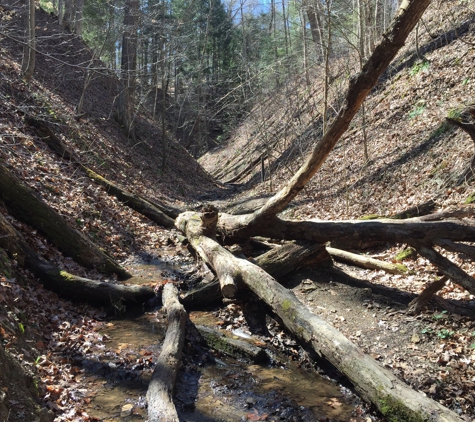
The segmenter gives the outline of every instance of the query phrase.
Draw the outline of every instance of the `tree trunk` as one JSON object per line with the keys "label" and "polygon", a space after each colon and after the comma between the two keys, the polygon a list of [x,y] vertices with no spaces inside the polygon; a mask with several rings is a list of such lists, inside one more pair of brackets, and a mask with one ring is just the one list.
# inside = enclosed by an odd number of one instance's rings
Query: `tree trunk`
{"label": "tree trunk", "polygon": [[[380,41],[358,75],[351,79],[346,95],[345,104],[335,118],[333,122],[307,158],[302,166],[285,187],[276,194],[259,210],[252,214],[247,215],[245,219],[240,218],[238,224],[233,224],[232,219],[220,223],[224,236],[232,232],[234,236],[238,235],[239,227],[262,224],[283,210],[292,199],[300,192],[321,166],[340,138],[346,131],[351,121],[359,109],[362,103],[381,75],[403,45],[407,37],[419,20],[423,13],[430,3],[430,0],[410,0],[404,1],[392,24]],[[226,227],[230,222],[232,227]]]}
{"label": "tree trunk", "polygon": [[174,220],[181,210],[172,209],[162,204],[151,201],[133,193],[128,192],[116,185],[82,164],[78,156],[69,150],[68,148],[61,140],[45,123],[33,118],[29,117],[25,119],[28,124],[36,128],[37,132],[53,151],[62,158],[71,161],[76,164],[92,179],[103,186],[107,192],[113,195],[119,200],[138,212],[146,216],[156,223],[171,229],[174,225]]}
{"label": "tree trunk", "polygon": [[101,306],[112,306],[119,309],[125,305],[140,305],[156,296],[153,289],[147,286],[123,285],[87,279],[70,274],[62,270],[39,257],[19,232],[0,214],[0,247],[7,251],[9,255],[13,258],[22,266],[33,272],[45,288],[54,292],[63,297],[73,300],[83,301],[92,305]]}
{"label": "tree trunk", "polygon": [[322,221],[298,221],[284,220],[276,217],[268,219],[260,224],[246,225],[248,215],[234,216],[226,214],[220,214],[218,225],[218,232],[225,234],[224,238],[231,239],[243,239],[255,236],[262,236],[270,238],[291,240],[296,239],[302,239],[319,243],[324,243],[328,241],[347,238],[352,240],[359,239],[370,242],[377,241],[412,244],[416,242],[427,244],[433,243],[438,239],[449,239],[455,241],[475,242],[475,232],[473,224],[467,221],[456,221],[452,220],[442,221],[431,221],[430,216],[403,220],[384,219],[376,220]]}
{"label": "tree trunk", "polygon": [[[224,249],[213,239],[217,220],[217,213],[214,209],[209,213],[204,213],[201,216],[193,212],[186,212],[177,217],[175,224],[178,228],[184,232],[193,233],[193,236],[187,236],[194,249],[206,263],[216,270],[221,287],[221,291],[224,297],[233,298],[237,294],[238,268],[233,269],[231,264],[226,263],[228,251]],[[215,268],[224,268],[218,272]],[[223,249],[227,253],[222,253]]]}
{"label": "tree trunk", "polygon": [[381,270],[394,274],[406,273],[408,269],[405,265],[401,264],[395,264],[377,260],[367,256],[361,255],[330,247],[326,247],[329,254],[337,259],[363,268]]}
{"label": "tree trunk", "polygon": [[109,181],[92,170],[82,165],[82,167],[89,177],[104,187],[108,193],[114,195],[117,199],[156,223],[166,228],[174,228],[174,220],[164,213],[159,208],[140,196],[124,190],[117,185]]}
{"label": "tree trunk", "polygon": [[35,68],[36,54],[35,50],[36,46],[35,39],[35,30],[36,26],[35,19],[35,0],[25,0],[25,16],[24,20],[25,30],[25,41],[26,43],[23,48],[22,69],[21,69],[24,80],[29,82],[33,75]]}
{"label": "tree trunk", "polygon": [[406,312],[411,315],[418,315],[427,304],[436,292],[443,288],[449,277],[444,276],[439,279],[431,283],[412,301],[410,303]]}
{"label": "tree trunk", "polygon": [[185,339],[185,325],[187,316],[183,307],[178,300],[178,293],[177,288],[170,283],[164,286],[163,297],[163,304],[167,311],[168,327],[165,339],[163,343],[161,352],[156,364],[147,392],[148,412],[148,422],[177,422],[179,421],[176,409],[172,399],[173,390],[179,368],[181,364],[181,356]]}
{"label": "tree trunk", "polygon": [[120,279],[124,280],[132,277],[125,270],[100,248],[80,232],[70,227],[63,217],[46,204],[32,189],[26,186],[4,166],[0,164],[0,196],[12,214],[19,219],[35,228],[45,236],[66,255],[71,257],[77,262],[87,268],[94,268],[102,272],[110,274],[115,273]]}
{"label": "tree trunk", "polygon": [[[246,260],[237,258],[216,243],[214,249],[206,250],[208,262],[214,262],[213,254],[219,254],[224,257],[222,266],[214,267],[219,277],[221,273],[234,274],[278,315],[286,327],[302,342],[312,347],[316,353],[329,361],[352,382],[362,397],[375,405],[388,420],[463,421],[457,415],[421,393],[413,390],[398,379],[389,371],[378,365],[376,361],[364,353],[328,323],[310,312],[293,294],[278,283],[268,274],[260,268]],[[190,240],[192,244],[196,244],[196,228],[190,218],[197,218],[190,213],[184,213],[177,219],[177,223]]]}
{"label": "tree trunk", "polygon": [[433,249],[425,245],[414,245],[414,246],[419,254],[437,266],[441,273],[452,280],[453,282],[458,284],[465,288],[470,294],[475,295],[475,278],[472,277],[456,265]]}
{"label": "tree trunk", "polygon": [[[317,265],[321,266],[331,266],[333,263],[330,256],[323,245],[314,243],[303,242],[288,243],[281,247],[273,249],[255,258],[253,262],[276,279],[282,280],[288,275],[296,271],[301,267]],[[184,306],[191,309],[203,308],[214,305],[223,299],[218,279],[207,283],[203,283],[187,293],[182,299]]]}
{"label": "tree trunk", "polygon": [[124,28],[122,40],[121,73],[119,92],[117,102],[117,119],[119,124],[122,125],[127,136],[135,141],[135,132],[133,126],[133,112],[135,93],[135,86],[137,55],[137,28],[139,8],[138,0],[126,0],[124,10]]}
{"label": "tree trunk", "polygon": [[236,359],[244,359],[256,363],[263,363],[269,360],[269,357],[263,348],[257,346],[247,341],[229,337],[221,330],[214,329],[203,326],[196,326],[196,327],[205,341],[208,347],[221,352]]}

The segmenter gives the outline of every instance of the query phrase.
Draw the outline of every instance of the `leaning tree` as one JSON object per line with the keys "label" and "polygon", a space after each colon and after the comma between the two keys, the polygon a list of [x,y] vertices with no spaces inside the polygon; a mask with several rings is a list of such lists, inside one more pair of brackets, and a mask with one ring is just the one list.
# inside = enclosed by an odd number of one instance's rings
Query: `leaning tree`
{"label": "leaning tree", "polygon": [[[319,169],[346,130],[366,97],[400,49],[430,3],[430,0],[404,0],[392,23],[358,74],[350,80],[343,106],[323,136],[316,144],[301,167],[287,184],[255,212],[242,215],[219,213],[212,207],[205,208],[202,213],[186,212],[179,215],[175,224],[187,237],[199,256],[212,267],[219,279],[223,296],[233,297],[240,286],[244,285],[256,294],[281,320],[288,329],[301,341],[332,363],[336,368],[346,375],[363,397],[370,401],[391,420],[452,421],[461,420],[457,415],[420,393],[414,391],[360,350],[330,325],[313,314],[289,291],[276,282],[273,277],[257,265],[245,259],[237,258],[220,244],[217,239],[238,243],[257,235],[275,239],[310,241],[322,245],[333,239],[360,239],[411,244],[418,252],[436,265],[444,275],[444,280],[450,279],[460,284],[471,293],[475,294],[475,279],[470,276],[434,249],[434,245],[442,245],[449,239],[452,244],[463,241],[475,242],[475,231],[470,223],[443,219],[446,214],[436,214],[428,218],[415,218],[404,220],[383,220],[338,222],[328,221],[295,221],[283,219],[278,216],[299,193]],[[282,256],[283,260],[292,258]]]}

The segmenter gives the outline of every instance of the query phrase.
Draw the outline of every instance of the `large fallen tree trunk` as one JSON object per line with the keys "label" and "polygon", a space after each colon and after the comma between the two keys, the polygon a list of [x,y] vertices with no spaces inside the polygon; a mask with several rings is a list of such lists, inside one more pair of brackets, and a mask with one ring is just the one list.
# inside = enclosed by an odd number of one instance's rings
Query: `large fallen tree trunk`
{"label": "large fallen tree trunk", "polygon": [[87,268],[96,269],[104,273],[116,274],[118,278],[124,280],[132,277],[125,270],[100,248],[80,232],[70,227],[63,217],[45,203],[34,190],[25,185],[4,166],[0,164],[0,196],[9,210],[15,217],[38,230],[62,252]]}
{"label": "large fallen tree trunk", "polygon": [[181,364],[181,356],[184,344],[185,334],[186,313],[183,307],[178,300],[178,294],[177,287],[170,283],[164,286],[163,297],[163,304],[167,311],[168,326],[166,336],[149,385],[147,393],[148,411],[148,422],[178,422],[179,418],[172,397],[174,387],[178,371]]}
{"label": "large fallen tree trunk", "polygon": [[225,214],[220,214],[218,224],[218,232],[225,238],[230,239],[235,238],[240,239],[255,236],[262,236],[271,238],[291,240],[302,239],[319,243],[324,243],[331,240],[348,238],[372,241],[380,241],[411,244],[415,242],[433,244],[438,239],[449,239],[455,241],[475,242],[475,225],[468,221],[456,221],[452,220],[446,221],[421,221],[421,217],[404,220],[383,219],[378,220],[328,221],[316,220],[298,221],[286,220],[275,217],[267,219],[266,223],[246,225],[246,216],[237,216]]}
{"label": "large fallen tree trunk", "polygon": [[46,289],[50,290],[67,299],[82,301],[98,306],[112,306],[119,309],[125,305],[135,304],[140,305],[155,297],[155,292],[151,287],[145,286],[116,284],[88,279],[71,274],[40,258],[18,231],[0,214],[0,246],[22,266],[33,272]]}
{"label": "large fallen tree trunk", "polygon": [[226,258],[220,253],[212,253],[215,248],[214,243],[209,241],[209,236],[214,237],[216,232],[216,226],[218,215],[211,206],[210,212],[205,212],[201,214],[190,212],[186,212],[177,217],[176,221],[177,227],[180,227],[180,221],[183,221],[182,216],[186,215],[189,219],[193,221],[193,226],[197,228],[196,236],[193,238],[188,238],[194,249],[202,259],[213,269],[220,268],[227,269],[222,271],[216,271],[220,285],[222,295],[227,298],[234,298],[237,292],[237,284],[239,280],[237,269],[233,269],[232,266],[224,262]]}
{"label": "large fallen tree trunk", "polygon": [[[253,262],[274,277],[280,280],[301,267],[316,265],[327,267],[332,265],[332,261],[330,256],[322,244],[318,244],[300,241],[296,242],[288,243],[282,246],[271,250],[255,258]],[[214,305],[223,299],[219,282],[217,279],[210,282],[201,284],[194,289],[190,291],[182,298],[182,302],[187,309],[201,308]]]}
{"label": "large fallen tree trunk", "polygon": [[[330,362],[351,381],[362,397],[372,403],[390,420],[463,421],[457,415],[425,395],[412,389],[398,379],[389,371],[379,365],[328,323],[310,312],[293,294],[278,283],[268,274],[256,265],[246,260],[237,258],[211,238],[208,238],[207,243],[214,246],[206,249],[208,262],[214,262],[214,255],[219,254],[222,258],[220,266],[213,268],[217,272],[234,273],[239,280],[247,286],[277,314],[287,328],[302,342],[312,347],[318,355],[322,356]],[[176,225],[183,231],[193,244],[203,240],[203,230],[199,226],[200,218],[190,213],[184,213],[177,218]]]}

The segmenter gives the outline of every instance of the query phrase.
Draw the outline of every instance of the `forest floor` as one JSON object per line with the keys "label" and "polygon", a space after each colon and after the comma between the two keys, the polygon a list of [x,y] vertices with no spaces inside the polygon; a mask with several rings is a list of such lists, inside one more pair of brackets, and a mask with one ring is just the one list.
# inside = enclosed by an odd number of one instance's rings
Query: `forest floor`
{"label": "forest floor", "polygon": [[[66,144],[99,173],[127,189],[179,208],[194,208],[203,201],[229,201],[236,189],[215,181],[178,145],[172,143],[167,171],[160,171],[163,138],[146,116],[140,123],[140,133],[151,133],[137,146],[129,142],[110,118],[115,89],[98,76],[89,89],[83,117],[76,119],[74,109],[82,88],[83,75],[64,73],[50,57],[39,56],[37,74],[29,86],[21,81],[19,58],[22,50],[3,38],[0,44],[0,160],[75,227],[85,233],[132,272],[135,265],[148,259],[166,267],[181,266],[183,280],[165,268],[160,276],[143,273],[144,282],[157,287],[170,280],[178,282],[198,280],[201,269],[191,262],[188,251],[178,242],[174,231],[164,230],[110,196],[72,164],[56,156],[36,132],[24,122],[27,115],[51,121]],[[473,31],[464,40],[429,55],[430,72],[423,68],[413,75],[410,70],[386,84],[392,96],[370,98],[369,130],[371,165],[362,166],[361,131],[356,125],[311,184],[286,213],[287,217],[328,219],[357,218],[366,214],[388,215],[435,197],[439,208],[458,207],[475,189],[472,182],[453,189],[444,183],[465,168],[473,150],[471,142],[454,130],[446,130],[443,140],[429,136],[439,125],[444,112],[475,94],[475,80],[466,76],[474,72]],[[302,269],[287,280],[288,285],[312,311],[330,323],[404,381],[460,414],[466,421],[475,421],[475,317],[446,312],[434,302],[418,317],[405,314],[409,302],[439,275],[422,257],[408,262],[410,275],[398,276],[336,264],[331,270]],[[61,299],[39,286],[32,275],[2,255],[2,275],[0,281],[0,339],[5,349],[29,374],[22,383],[11,383],[13,375],[0,369],[0,419],[13,422],[38,419],[38,404],[42,408],[41,421],[82,421],[101,420],[89,413],[88,407],[105,383],[90,376],[84,361],[102,361],[133,371],[151,371],[157,348],[142,347],[136,355],[127,354],[127,347],[110,344],[106,330],[111,313]],[[109,282],[116,280],[85,269],[63,255],[33,228],[13,218],[3,206],[1,211],[43,257],[74,274]],[[217,326],[254,332],[243,316],[242,302],[226,306],[216,316],[221,319]],[[76,62],[84,62],[85,47],[76,37],[55,31],[56,19],[40,11],[37,26],[47,35],[60,36],[75,44]],[[283,329],[273,329],[266,340],[295,355],[296,363],[310,364]],[[450,282],[438,295],[442,299],[467,303],[475,299]],[[390,261],[404,245],[389,245],[366,252],[371,256]],[[242,415],[250,420],[279,420],[278,411],[253,415],[251,408]],[[451,258],[471,274],[475,274],[475,266],[468,258],[452,254]],[[378,416],[361,406],[353,421],[378,420]],[[241,196],[268,193],[269,184],[251,186]],[[282,171],[274,174],[273,191],[290,175]],[[423,86],[426,97],[412,100],[415,86]],[[294,414],[280,420],[304,420],[297,407]],[[431,147],[426,150],[417,147],[426,140]],[[424,101],[423,109],[415,108],[417,101]],[[295,169],[298,162],[280,167]],[[0,7],[3,18],[11,12]],[[458,58],[457,66],[446,66]],[[38,399],[27,400],[29,392]]]}

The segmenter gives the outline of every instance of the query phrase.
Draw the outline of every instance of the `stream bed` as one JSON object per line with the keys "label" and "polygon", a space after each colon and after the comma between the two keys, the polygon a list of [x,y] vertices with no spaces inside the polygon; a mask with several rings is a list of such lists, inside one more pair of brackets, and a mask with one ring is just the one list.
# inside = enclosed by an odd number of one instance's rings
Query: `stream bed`
{"label": "stream bed", "polygon": [[[201,342],[194,324],[205,325],[215,328],[219,318],[215,312],[190,312],[184,351],[182,367],[178,375],[174,399],[181,421],[224,421],[370,421],[359,399],[347,389],[318,374],[315,370],[302,369],[296,360],[282,354],[277,356],[274,351],[269,362],[261,365],[236,360],[207,349]],[[145,397],[155,361],[159,354],[167,328],[166,315],[159,309],[148,312],[138,311],[100,322],[98,329],[103,339],[103,347],[90,358],[81,360],[81,365],[90,387],[95,393],[91,398],[87,412],[89,416],[103,422],[146,420],[146,404]],[[156,278],[157,271],[164,276],[164,267],[154,264],[147,267],[142,264],[137,272]],[[169,268],[166,279],[174,279],[173,269]]]}

